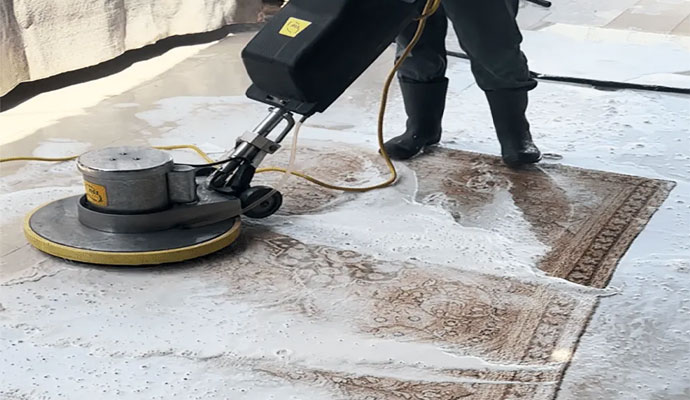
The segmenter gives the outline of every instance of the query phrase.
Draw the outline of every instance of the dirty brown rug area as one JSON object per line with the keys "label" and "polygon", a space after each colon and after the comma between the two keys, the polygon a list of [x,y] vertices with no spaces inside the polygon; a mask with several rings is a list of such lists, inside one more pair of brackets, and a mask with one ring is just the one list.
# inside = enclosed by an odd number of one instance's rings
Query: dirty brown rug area
{"label": "dirty brown rug area", "polygon": [[[313,369],[313,365],[278,365],[255,360],[254,370],[298,384],[325,386],[349,399],[448,399],[457,398],[488,399],[511,398],[522,395],[528,398],[548,398],[553,394],[566,362],[595,303],[595,297],[536,283],[466,272],[417,263],[393,263],[334,248],[310,245],[261,229],[249,228],[234,251],[235,262],[229,264],[226,257],[218,256],[205,266],[223,279],[237,301],[263,307],[267,304],[281,313],[293,313],[323,326],[340,326],[343,331],[355,332],[361,343],[346,342],[341,344],[359,354],[369,339],[379,344],[389,342],[402,351],[409,346],[412,358],[420,361],[406,374],[420,379],[399,379],[393,360],[380,366],[383,375],[356,375],[346,371],[359,367],[346,364],[342,370]],[[431,350],[458,358],[457,367],[435,365],[435,357],[427,358],[423,352]],[[484,368],[464,368],[462,359],[467,358],[483,360]],[[395,349],[389,356],[397,357]]]}
{"label": "dirty brown rug area", "polygon": [[429,157],[422,157],[411,164],[418,176],[420,187],[419,199],[432,202],[436,194],[443,193],[441,204],[455,215],[463,216],[457,221],[466,226],[475,225],[480,207],[491,202],[498,193],[507,192],[540,238],[551,247],[551,251],[539,264],[539,268],[553,275],[578,284],[600,288],[605,287],[610,279],[619,260],[667,196],[674,184],[670,182],[604,172],[587,170],[554,164],[543,164],[538,167],[519,171],[510,170],[502,165],[500,159],[480,154],[448,150],[437,150]]}
{"label": "dirty brown rug area", "polygon": [[[412,348],[425,345],[459,357],[458,368],[427,364],[421,352],[419,365],[403,372],[396,369],[395,359],[379,373],[298,365],[277,365],[258,361],[253,367],[255,371],[288,382],[326,388],[342,398],[362,400],[454,399],[554,399],[559,383],[597,301],[596,293],[585,288],[605,288],[622,256],[672,189],[670,182],[548,164],[519,171],[506,169],[496,157],[440,148],[407,164],[416,174],[418,181],[417,201],[443,207],[460,225],[484,227],[486,219],[481,218],[499,198],[510,198],[530,224],[537,237],[551,248],[536,266],[551,276],[561,278],[578,285],[553,285],[544,280],[528,281],[427,264],[415,259],[404,263],[376,259],[343,249],[309,245],[260,227],[250,228],[232,251],[236,261],[229,266],[224,255],[212,257],[217,272],[243,301],[272,302],[278,309],[326,324],[340,324],[366,338],[388,341]],[[300,167],[328,180],[353,185],[357,172],[380,163],[375,158],[355,152],[306,149]],[[318,213],[324,206],[335,207],[349,197],[292,179],[287,190],[283,214]],[[469,366],[461,361],[468,357],[482,361],[482,366]],[[259,290],[271,286],[271,293]],[[495,224],[501,224],[499,213]]]}
{"label": "dirty brown rug area", "polygon": [[[502,221],[495,203],[498,199],[508,197],[530,224],[530,228],[551,251],[538,263],[538,267],[549,274],[582,285],[598,288],[606,287],[618,262],[675,185],[671,182],[544,163],[535,168],[513,170],[504,166],[499,158],[481,154],[440,148],[405,164],[414,171],[418,185],[417,201],[443,207],[463,226],[487,228],[486,214],[496,215],[495,225],[500,226]],[[346,186],[364,186],[382,181],[388,173],[381,160],[371,156],[370,151],[342,151],[343,147],[323,148],[320,144],[318,149],[306,147],[300,149],[298,168],[316,176]],[[281,213],[290,215],[316,212],[352,198],[317,186],[297,178],[292,178],[285,191],[286,203]],[[365,182],[358,181],[357,176],[366,169],[378,170],[380,176]],[[270,160],[282,165],[288,163],[285,152]],[[270,182],[278,179],[274,176],[269,179],[260,177]]]}

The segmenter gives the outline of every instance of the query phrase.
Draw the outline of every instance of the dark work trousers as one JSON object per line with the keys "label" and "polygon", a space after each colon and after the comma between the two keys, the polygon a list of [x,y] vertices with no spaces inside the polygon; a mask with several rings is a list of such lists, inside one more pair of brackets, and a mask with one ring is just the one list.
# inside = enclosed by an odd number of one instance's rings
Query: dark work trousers
{"label": "dark work trousers", "polygon": [[[472,72],[479,87],[485,91],[508,89],[533,89],[536,85],[536,81],[530,77],[527,60],[520,48],[522,37],[516,21],[519,0],[442,0],[442,5],[436,13],[427,19],[426,27],[419,41],[401,67],[398,73],[399,78],[405,81],[416,82],[433,82],[445,78],[447,63],[445,42],[449,19],[452,23],[461,47],[470,58]],[[417,28],[416,20],[406,28],[396,39],[399,56],[409,43]]]}

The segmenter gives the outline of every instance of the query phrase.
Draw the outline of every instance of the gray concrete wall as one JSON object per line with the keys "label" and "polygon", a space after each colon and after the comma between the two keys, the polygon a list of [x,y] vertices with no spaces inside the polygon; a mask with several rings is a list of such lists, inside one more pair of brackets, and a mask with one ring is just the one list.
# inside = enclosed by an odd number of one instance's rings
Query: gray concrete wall
{"label": "gray concrete wall", "polygon": [[97,64],[118,56],[127,50],[138,48],[155,42],[168,36],[209,31],[231,23],[255,22],[261,10],[262,0],[28,0],[1,0],[0,5],[0,95],[4,95],[22,81],[35,80]]}

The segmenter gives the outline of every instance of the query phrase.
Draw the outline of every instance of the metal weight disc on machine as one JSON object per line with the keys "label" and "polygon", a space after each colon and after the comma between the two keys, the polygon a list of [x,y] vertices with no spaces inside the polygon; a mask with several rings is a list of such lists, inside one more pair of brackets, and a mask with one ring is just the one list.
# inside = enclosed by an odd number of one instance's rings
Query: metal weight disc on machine
{"label": "metal weight disc on machine", "polygon": [[77,166],[84,178],[85,194],[54,201],[37,209],[27,216],[24,226],[25,236],[34,247],[49,254],[70,260],[95,264],[116,265],[150,265],[184,261],[212,253],[229,245],[239,237],[241,204],[238,197],[213,191],[203,184],[205,177],[198,175],[197,170],[186,165],[174,164],[171,156],[163,151],[147,147],[112,147],[89,152],[79,157]]}

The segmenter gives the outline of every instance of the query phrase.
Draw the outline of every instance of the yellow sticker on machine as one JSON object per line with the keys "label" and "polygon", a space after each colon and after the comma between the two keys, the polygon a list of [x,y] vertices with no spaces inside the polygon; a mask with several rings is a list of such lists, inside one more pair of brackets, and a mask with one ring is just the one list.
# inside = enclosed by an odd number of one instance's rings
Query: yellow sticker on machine
{"label": "yellow sticker on machine", "polygon": [[104,186],[99,185],[86,181],[84,181],[86,192],[86,196],[89,203],[100,206],[107,206],[108,204],[106,189]]}
{"label": "yellow sticker on machine", "polygon": [[294,38],[309,26],[310,26],[312,22],[292,17],[290,17],[283,26],[279,32],[279,34],[290,37]]}

